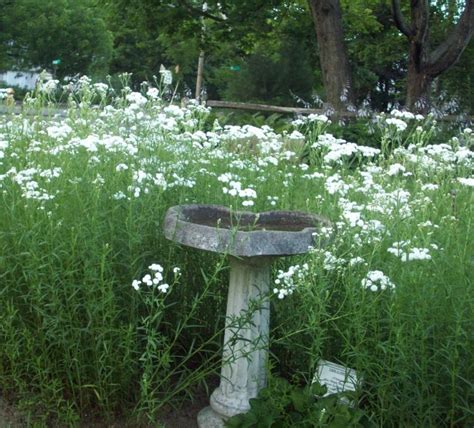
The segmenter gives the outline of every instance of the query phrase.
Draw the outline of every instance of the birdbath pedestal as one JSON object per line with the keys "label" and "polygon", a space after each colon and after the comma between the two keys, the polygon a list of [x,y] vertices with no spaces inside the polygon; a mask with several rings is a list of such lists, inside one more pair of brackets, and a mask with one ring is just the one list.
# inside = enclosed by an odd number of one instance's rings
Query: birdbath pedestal
{"label": "birdbath pedestal", "polygon": [[[270,316],[268,296],[271,280],[271,263],[277,257],[287,256],[305,253],[314,245],[315,237],[322,226],[329,226],[331,222],[320,216],[298,212],[278,211],[264,212],[259,214],[233,211],[221,206],[211,205],[181,205],[170,208],[166,214],[164,228],[166,238],[186,246],[228,255],[230,262],[230,275],[224,338],[223,361],[221,369],[220,384],[210,397],[210,406],[203,409],[198,416],[198,424],[200,428],[212,428],[223,427],[225,420],[237,414],[244,413],[250,409],[249,400],[256,397],[266,383],[266,365],[268,353],[269,317]],[[231,321],[249,312],[251,309],[251,320],[239,329]],[[251,308],[252,302],[258,302],[258,308]]]}

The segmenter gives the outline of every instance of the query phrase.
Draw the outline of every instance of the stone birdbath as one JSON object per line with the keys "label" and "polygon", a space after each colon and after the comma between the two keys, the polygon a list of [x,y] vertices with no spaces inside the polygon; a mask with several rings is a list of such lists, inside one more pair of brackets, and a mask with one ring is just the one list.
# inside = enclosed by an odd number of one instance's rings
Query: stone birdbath
{"label": "stone birdbath", "polygon": [[[198,416],[198,425],[202,428],[224,427],[224,420],[237,414],[244,413],[250,409],[249,400],[256,397],[266,383],[266,366],[268,351],[269,317],[270,314],[268,296],[271,280],[271,263],[277,257],[288,256],[305,253],[313,246],[320,227],[332,224],[328,220],[321,216],[298,212],[274,211],[258,213],[231,211],[223,206],[194,204],[175,206],[168,210],[165,217],[164,231],[166,238],[186,246],[228,255],[230,263],[230,276],[224,338],[223,363],[221,370],[220,385],[210,396],[210,406],[203,409]],[[257,310],[253,310],[251,322],[238,329],[229,322],[246,313],[254,301],[260,302]]]}

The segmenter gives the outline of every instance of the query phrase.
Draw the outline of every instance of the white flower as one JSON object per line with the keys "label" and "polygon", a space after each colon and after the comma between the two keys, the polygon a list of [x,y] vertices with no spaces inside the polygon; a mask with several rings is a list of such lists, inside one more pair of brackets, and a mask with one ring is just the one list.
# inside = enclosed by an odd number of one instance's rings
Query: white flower
{"label": "white flower", "polygon": [[392,115],[398,118],[410,120],[413,119],[417,118],[416,117],[413,113],[406,111],[400,111],[395,109],[391,111],[391,115]]}
{"label": "white flower", "polygon": [[394,289],[395,285],[382,271],[377,270],[373,271],[369,271],[366,277],[360,282],[363,287],[375,292],[375,291],[389,289]]}
{"label": "white flower", "polygon": [[147,91],[146,95],[150,98],[155,100],[158,99],[159,99],[159,91],[157,88],[151,87],[147,90]]}
{"label": "white flower", "polygon": [[48,94],[50,94],[54,91],[55,91],[58,86],[59,82],[60,81],[52,79],[47,81],[41,85],[40,90]]}
{"label": "white flower", "polygon": [[107,84],[99,82],[99,83],[92,84],[94,88],[101,97],[105,96],[109,88],[109,87]]}
{"label": "white flower", "polygon": [[150,274],[146,274],[142,279],[142,282],[149,286],[152,286],[153,284],[152,278]]}
{"label": "white flower", "polygon": [[141,286],[141,281],[137,280],[133,280],[132,285],[133,288],[138,291],[139,289],[140,284]]}
{"label": "white flower", "polygon": [[439,185],[431,183],[426,183],[421,186],[421,190],[424,191],[434,191],[438,189],[439,187]]}
{"label": "white flower", "polygon": [[457,179],[460,184],[470,187],[474,187],[474,177],[468,178],[458,177]]}
{"label": "white flower", "polygon": [[163,268],[160,264],[154,263],[147,268],[149,269],[156,272],[163,272]]}
{"label": "white flower", "polygon": [[141,93],[137,92],[132,92],[128,94],[127,94],[126,98],[131,104],[135,104],[139,106],[146,104],[147,100]]}
{"label": "white flower", "polygon": [[363,258],[358,256],[357,257],[351,258],[349,261],[349,265],[351,266],[355,266],[359,264],[365,264],[365,262]]}
{"label": "white flower", "polygon": [[404,166],[398,163],[397,163],[390,165],[390,166],[386,173],[390,176],[393,176],[405,171],[406,170]]}
{"label": "white flower", "polygon": [[244,189],[239,191],[239,197],[244,198],[256,198],[257,196],[257,194],[254,189],[248,188]]}
{"label": "white flower", "polygon": [[274,294],[277,294],[279,299],[282,299],[288,295],[291,295],[297,286],[299,282],[304,280],[309,269],[308,263],[307,265],[306,263],[302,265],[298,265],[290,266],[288,270],[286,271],[279,270],[277,277],[273,282],[278,286],[273,289]]}
{"label": "white flower", "polygon": [[401,255],[401,260],[403,261],[424,260],[431,260],[432,257],[429,253],[429,249],[425,248],[419,248],[415,247],[411,249],[410,248],[410,252]]}
{"label": "white flower", "polygon": [[162,293],[166,293],[170,286],[168,285],[170,284],[164,283],[162,284],[157,287]]}
{"label": "white flower", "polygon": [[114,194],[113,194],[112,198],[116,200],[126,199],[128,197],[121,191],[119,191]]}
{"label": "white flower", "polygon": [[386,118],[386,123],[395,127],[398,131],[402,132],[403,131],[407,128],[407,124],[403,120],[395,118],[388,118],[387,120]]}
{"label": "white flower", "polygon": [[128,170],[128,165],[124,164],[125,163],[121,163],[117,165],[115,169],[116,169],[117,172]]}
{"label": "white flower", "polygon": [[223,173],[225,174],[222,174],[217,177],[218,181],[225,183],[228,183],[231,179],[232,181],[232,174],[228,173]]}
{"label": "white flower", "polygon": [[68,137],[68,135],[72,133],[72,128],[67,125],[68,124],[64,124],[60,126],[51,126],[46,129],[46,130],[48,134],[51,138],[59,139],[63,139],[67,137]]}
{"label": "white flower", "polygon": [[309,114],[307,118],[308,122],[318,122],[327,123],[329,120],[327,116],[323,114]]}

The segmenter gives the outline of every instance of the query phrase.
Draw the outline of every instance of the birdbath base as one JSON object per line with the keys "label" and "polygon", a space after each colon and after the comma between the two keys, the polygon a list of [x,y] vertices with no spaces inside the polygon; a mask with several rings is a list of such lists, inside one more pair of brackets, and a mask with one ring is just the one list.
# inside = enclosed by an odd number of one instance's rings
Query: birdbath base
{"label": "birdbath base", "polygon": [[330,222],[322,216],[298,212],[274,211],[261,213],[237,212],[220,206],[210,205],[183,205],[170,208],[166,214],[164,229],[166,238],[186,246],[228,255],[230,262],[230,276],[220,382],[219,386],[210,396],[210,406],[199,412],[198,425],[202,428],[223,427],[226,419],[238,414],[247,412],[250,408],[249,400],[256,397],[266,382],[266,367],[268,352],[269,318],[270,312],[268,296],[270,284],[271,262],[274,258],[306,253],[315,242],[315,237],[322,226],[330,226]]}
{"label": "birdbath base", "polygon": [[201,410],[198,414],[197,418],[198,428],[225,428],[225,419],[214,411],[211,406],[207,406]]}
{"label": "birdbath base", "polygon": [[224,420],[237,414],[246,412],[250,409],[249,400],[256,397],[260,389],[264,388],[266,381],[266,365],[268,353],[269,318],[270,313],[268,295],[270,283],[271,263],[272,257],[244,257],[240,258],[229,256],[230,272],[229,289],[227,301],[226,322],[224,337],[223,364],[221,370],[220,385],[212,394],[210,400],[211,406],[202,410],[198,417],[198,425],[203,428],[224,426]]}

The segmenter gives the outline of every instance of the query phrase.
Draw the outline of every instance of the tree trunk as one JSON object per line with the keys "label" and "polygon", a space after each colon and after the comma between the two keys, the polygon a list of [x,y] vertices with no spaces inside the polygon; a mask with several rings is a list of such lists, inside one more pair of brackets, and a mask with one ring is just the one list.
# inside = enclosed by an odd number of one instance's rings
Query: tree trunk
{"label": "tree trunk", "polygon": [[411,111],[416,111],[422,113],[428,112],[430,105],[430,86],[433,80],[433,76],[429,75],[426,69],[426,36],[421,40],[412,39],[410,43],[408,68],[406,86],[406,107]]}
{"label": "tree trunk", "polygon": [[406,86],[406,106],[408,110],[425,113],[429,110],[430,104],[430,87],[433,80],[432,76],[422,71],[418,71],[413,67],[409,67]]}
{"label": "tree trunk", "polygon": [[348,59],[343,37],[342,18],[340,4],[339,0],[309,0],[309,4],[314,22],[317,38],[323,81],[326,93],[326,100],[332,107],[338,111],[347,110],[347,105],[353,103],[352,82]]}
{"label": "tree trunk", "polygon": [[435,50],[430,50],[429,41],[429,14],[430,2],[426,0],[410,0],[411,22],[407,22],[401,11],[400,0],[392,0],[392,7],[394,23],[402,34],[406,36],[410,43],[407,81],[406,90],[407,88],[406,106],[411,110],[425,112],[429,109],[430,105],[429,97],[431,84],[435,78],[455,64],[468,44],[474,31],[474,0],[465,0],[465,7],[457,23],[442,43]]}

